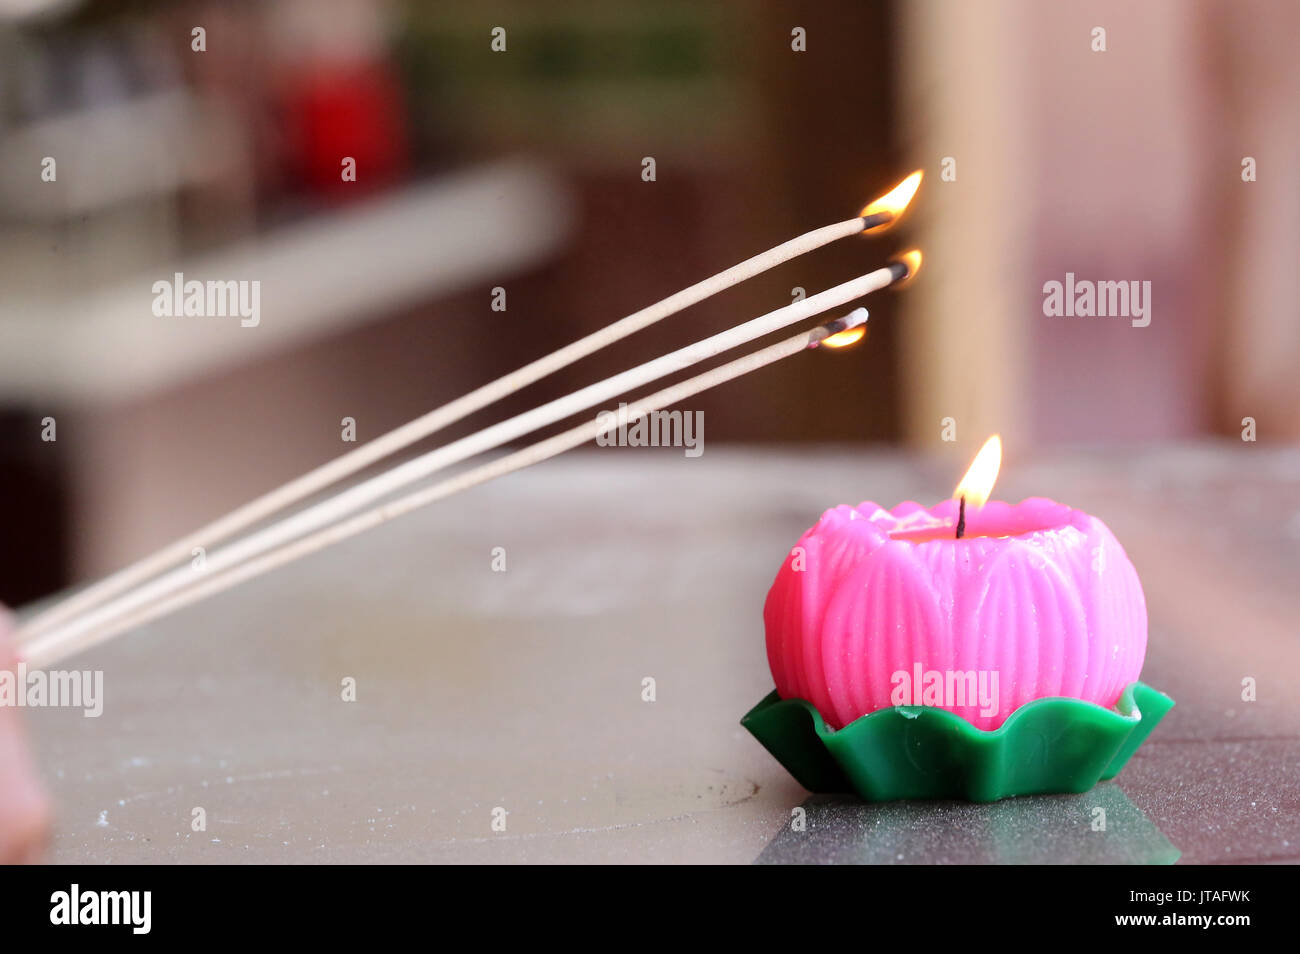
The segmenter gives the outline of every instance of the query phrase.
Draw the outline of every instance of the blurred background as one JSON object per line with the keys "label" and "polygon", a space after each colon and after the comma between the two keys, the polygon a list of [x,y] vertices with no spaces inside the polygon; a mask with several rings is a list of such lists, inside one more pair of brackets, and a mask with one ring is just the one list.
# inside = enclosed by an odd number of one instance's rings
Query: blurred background
{"label": "blurred background", "polygon": [[[363,442],[490,379],[799,232],[848,217],[915,167],[928,173],[913,212],[886,236],[841,242],[774,270],[581,363],[443,434],[448,439],[733,324],[871,269],[913,244],[926,253],[925,273],[903,293],[875,295],[867,343],[784,363],[700,397],[706,444],[900,444],[965,461],[989,432],[1001,431],[1012,453],[1046,445],[1238,440],[1248,416],[1262,444],[1300,438],[1300,191],[1293,186],[1300,157],[1300,6],[1256,0],[1121,2],[689,2],[685,0],[402,2],[395,0],[0,0],[0,601],[16,605],[112,569],[340,452],[343,417]],[[1069,272],[1090,280],[1152,282],[1152,323],[1044,317],[1042,284]],[[261,322],[154,316],[152,284],[185,278],[261,281]],[[1242,181],[1244,158],[1256,161],[1257,181]],[[944,419],[954,419],[957,441],[943,442]]]}

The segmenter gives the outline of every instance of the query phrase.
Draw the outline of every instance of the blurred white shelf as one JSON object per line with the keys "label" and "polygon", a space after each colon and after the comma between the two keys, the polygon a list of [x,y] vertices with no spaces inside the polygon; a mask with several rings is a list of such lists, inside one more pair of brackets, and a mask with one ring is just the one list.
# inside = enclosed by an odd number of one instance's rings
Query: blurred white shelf
{"label": "blurred white shelf", "polygon": [[[569,233],[572,207],[565,186],[541,164],[514,158],[383,195],[366,204],[311,219],[210,254],[158,265],[89,294],[62,294],[60,288],[16,294],[0,292],[0,399],[28,401],[115,402],[158,393],[197,376],[232,367],[478,284],[502,282],[552,255]],[[180,271],[187,281],[260,281],[260,324],[243,328],[238,317],[158,317],[153,314],[154,282],[171,280]]]}

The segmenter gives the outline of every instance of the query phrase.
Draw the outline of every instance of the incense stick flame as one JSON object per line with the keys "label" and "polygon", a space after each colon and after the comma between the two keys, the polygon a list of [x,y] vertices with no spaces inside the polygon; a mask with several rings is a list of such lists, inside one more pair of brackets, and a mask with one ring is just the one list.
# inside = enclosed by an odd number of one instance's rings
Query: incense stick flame
{"label": "incense stick flame", "polygon": [[917,170],[909,175],[890,191],[872,201],[862,209],[860,215],[864,217],[885,213],[891,216],[890,221],[865,229],[866,232],[876,232],[889,228],[899,220],[919,188],[923,177],[923,170]]}
{"label": "incense stick flame", "polygon": [[858,326],[830,335],[821,341],[820,345],[834,349],[840,349],[856,343],[866,335],[866,326]]}
{"label": "incense stick flame", "polygon": [[913,281],[922,264],[923,256],[919,249],[913,249],[893,257],[892,261],[898,261],[904,263],[908,270],[907,275],[900,281],[893,283],[893,288],[897,289],[905,286]]}
{"label": "incense stick flame", "polygon": [[1000,435],[993,435],[985,443],[975,458],[969,469],[952,494],[954,498],[965,497],[968,506],[981,507],[989,498],[999,473],[1002,453]]}

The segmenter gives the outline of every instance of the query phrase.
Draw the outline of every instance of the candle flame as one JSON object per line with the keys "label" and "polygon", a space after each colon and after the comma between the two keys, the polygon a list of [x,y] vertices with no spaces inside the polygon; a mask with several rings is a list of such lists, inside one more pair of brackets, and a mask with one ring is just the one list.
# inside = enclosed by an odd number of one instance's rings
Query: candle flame
{"label": "candle flame", "polygon": [[919,188],[923,175],[923,170],[917,170],[908,176],[888,192],[872,201],[862,209],[860,216],[865,217],[882,213],[891,215],[891,220],[864,230],[868,232],[883,231],[897,222],[907,208]]}
{"label": "candle flame", "polygon": [[981,506],[989,500],[1000,469],[1002,450],[1000,436],[995,434],[986,441],[953,493],[954,498],[965,497],[968,508]]}
{"label": "candle flame", "polygon": [[858,326],[831,335],[821,340],[820,345],[834,349],[841,349],[856,343],[866,335],[866,326]]}

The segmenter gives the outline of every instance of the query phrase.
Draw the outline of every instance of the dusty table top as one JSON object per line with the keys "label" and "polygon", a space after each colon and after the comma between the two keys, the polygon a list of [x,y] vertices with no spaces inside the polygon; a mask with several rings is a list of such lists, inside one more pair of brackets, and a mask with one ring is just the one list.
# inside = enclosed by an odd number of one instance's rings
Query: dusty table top
{"label": "dusty table top", "polygon": [[[842,502],[942,499],[965,467],[968,448],[934,459],[884,452],[711,449],[694,460],[675,450],[594,449],[562,458],[467,493],[148,626],[66,664],[104,671],[105,711],[97,720],[65,708],[27,711],[39,760],[58,807],[52,860],[64,862],[963,862],[1228,862],[1300,860],[1300,631],[1300,450],[1227,443],[1170,448],[1078,450],[1007,460],[997,497],[1049,496],[1102,516],[1126,548],[1144,582],[1152,622],[1144,679],[1179,703],[1117,779],[1082,795],[1021,798],[983,806],[943,802],[874,805],[807,794],[737,723],[770,690],[761,623],[762,599],[785,552],[825,507]],[[790,832],[791,808],[806,807],[809,832]],[[1091,832],[1092,808],[1107,807],[1108,831]],[[1244,677],[1258,680],[1258,701],[1241,701]],[[355,678],[356,702],[342,701],[342,681]],[[204,809],[206,831],[191,830],[195,807]],[[646,677],[655,679],[655,702],[641,699]],[[492,569],[496,547],[504,548],[505,572]],[[492,830],[497,808],[505,809],[505,831]]]}

